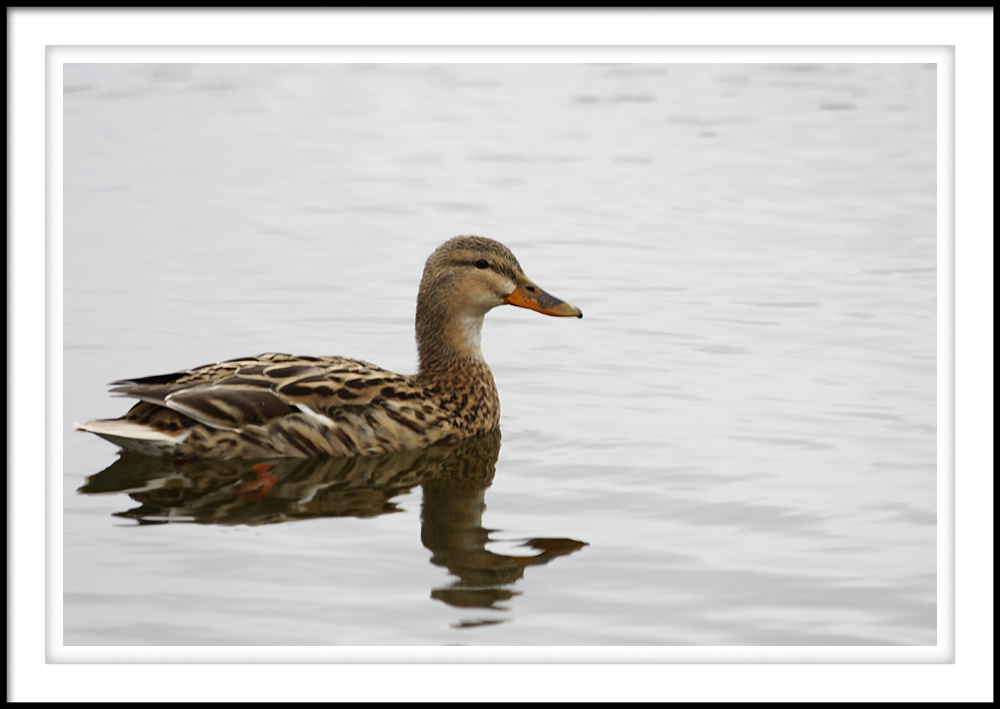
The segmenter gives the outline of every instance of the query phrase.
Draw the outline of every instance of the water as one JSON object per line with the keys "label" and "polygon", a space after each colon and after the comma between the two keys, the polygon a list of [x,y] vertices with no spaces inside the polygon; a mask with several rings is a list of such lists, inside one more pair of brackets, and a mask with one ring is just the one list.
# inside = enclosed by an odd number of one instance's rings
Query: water
{"label": "water", "polygon": [[[69,645],[935,645],[936,634],[936,73],[921,65],[154,65],[67,65],[64,76],[64,644]],[[384,463],[374,469],[276,469],[281,483],[265,493],[252,472],[221,467],[172,468],[121,459],[113,445],[71,429],[73,421],[121,415],[129,402],[107,396],[105,382],[267,351],[356,356],[400,372],[414,372],[413,309],[423,261],[438,244],[459,233],[479,233],[510,245],[533,281],[584,309],[585,319],[553,319],[512,307],[489,313],[482,343],[502,396],[502,439],[435,459]]]}

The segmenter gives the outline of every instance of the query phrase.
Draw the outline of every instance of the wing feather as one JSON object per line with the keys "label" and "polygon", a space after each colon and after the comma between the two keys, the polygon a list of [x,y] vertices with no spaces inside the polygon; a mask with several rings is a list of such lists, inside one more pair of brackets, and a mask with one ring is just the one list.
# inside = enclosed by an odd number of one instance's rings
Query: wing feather
{"label": "wing feather", "polygon": [[113,393],[163,407],[188,417],[215,429],[237,431],[249,425],[261,426],[278,419],[308,410],[312,416],[339,420],[345,412],[356,413],[363,407],[388,405],[394,409],[396,403],[423,396],[425,392],[408,377],[391,372],[365,361],[343,357],[303,357],[273,352],[255,356],[236,359],[174,373],[114,382]]}

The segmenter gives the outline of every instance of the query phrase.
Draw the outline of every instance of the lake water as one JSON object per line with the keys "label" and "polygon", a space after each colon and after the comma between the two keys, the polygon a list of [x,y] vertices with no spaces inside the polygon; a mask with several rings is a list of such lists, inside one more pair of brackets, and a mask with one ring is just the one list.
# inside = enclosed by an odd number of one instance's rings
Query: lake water
{"label": "lake water", "polygon": [[[63,641],[67,645],[491,645],[564,646],[933,645],[937,643],[936,70],[918,64],[766,65],[393,65],[66,65],[64,76],[64,395]],[[356,356],[400,372],[414,372],[413,311],[423,262],[437,245],[462,232],[481,234],[508,244],[537,284],[583,309],[584,319],[554,319],[511,307],[488,314],[482,343],[503,400],[502,439],[360,465],[331,460],[277,469],[278,486],[262,492],[249,469],[121,458],[112,444],[72,429],[74,421],[122,415],[130,402],[106,395],[106,382],[268,351]]]}

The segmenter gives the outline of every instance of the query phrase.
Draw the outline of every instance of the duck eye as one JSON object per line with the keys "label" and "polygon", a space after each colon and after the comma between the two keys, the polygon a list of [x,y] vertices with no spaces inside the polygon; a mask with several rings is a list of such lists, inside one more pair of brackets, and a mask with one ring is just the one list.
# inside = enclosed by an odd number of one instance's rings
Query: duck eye
{"label": "duck eye", "polygon": [[480,259],[475,262],[475,266],[480,269],[485,269],[489,267],[488,261],[484,259]]}

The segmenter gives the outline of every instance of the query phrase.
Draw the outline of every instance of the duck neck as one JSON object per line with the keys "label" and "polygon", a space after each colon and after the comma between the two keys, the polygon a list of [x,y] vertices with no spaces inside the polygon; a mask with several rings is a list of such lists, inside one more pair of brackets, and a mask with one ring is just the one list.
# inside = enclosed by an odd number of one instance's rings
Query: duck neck
{"label": "duck neck", "polygon": [[471,434],[494,430],[499,423],[499,398],[492,373],[482,354],[481,345],[481,332],[484,314],[457,313],[449,310],[445,304],[429,304],[418,298],[416,332],[419,360],[419,367],[416,379],[426,386],[437,391],[444,405],[452,410],[468,427]]}
{"label": "duck neck", "polygon": [[456,370],[484,367],[488,370],[481,349],[481,336],[484,314],[455,312],[448,309],[446,304],[432,304],[420,299],[417,306],[416,333],[419,361],[419,377],[433,379],[440,375],[448,376]]}

